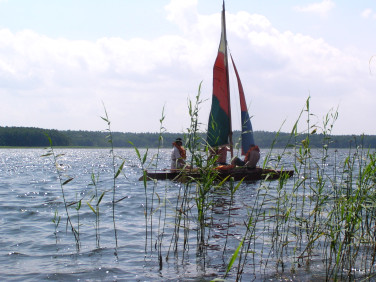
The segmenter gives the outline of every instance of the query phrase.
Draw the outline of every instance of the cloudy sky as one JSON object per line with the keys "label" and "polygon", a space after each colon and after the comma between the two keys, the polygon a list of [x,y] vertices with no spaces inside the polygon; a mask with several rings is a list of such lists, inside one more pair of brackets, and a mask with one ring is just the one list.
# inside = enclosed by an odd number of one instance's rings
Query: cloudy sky
{"label": "cloudy sky", "polygon": [[[163,107],[166,115],[163,126],[170,132],[184,132],[189,125],[187,101],[194,98],[202,81],[200,119],[205,130],[211,103],[212,87],[212,70],[220,38],[220,14],[223,0],[63,0],[0,0],[0,126],[25,126],[67,130],[102,130],[107,127],[100,117],[104,115],[103,103],[106,107],[114,131],[129,132],[157,132]],[[282,131],[289,132],[310,95],[311,122],[321,125],[324,116],[332,110],[338,110],[339,115],[333,130],[333,134],[376,134],[374,111],[376,107],[376,0],[351,1],[347,0],[263,0],[227,0],[226,5],[227,31],[229,47],[242,80],[254,130],[277,131],[282,125]],[[240,129],[240,107],[236,94],[232,102],[233,128]],[[237,90],[235,77],[230,75],[231,91],[235,94]]]}

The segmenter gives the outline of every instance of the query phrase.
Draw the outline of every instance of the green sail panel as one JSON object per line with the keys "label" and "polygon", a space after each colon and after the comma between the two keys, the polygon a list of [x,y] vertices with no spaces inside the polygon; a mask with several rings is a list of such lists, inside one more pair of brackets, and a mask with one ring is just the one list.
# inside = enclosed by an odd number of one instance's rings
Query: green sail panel
{"label": "green sail panel", "polygon": [[229,136],[231,135],[231,116],[229,91],[228,82],[228,64],[226,46],[225,16],[224,5],[223,7],[222,14],[222,28],[221,37],[217,57],[213,69],[213,91],[211,111],[209,117],[207,140],[208,144],[213,147],[217,146],[230,144]]}
{"label": "green sail panel", "polygon": [[217,97],[213,95],[211,112],[209,118],[209,123],[207,135],[207,140],[208,144],[212,147],[220,146],[221,145],[228,144],[229,142],[228,138],[230,131],[229,123],[230,123],[229,117],[223,109],[221,108],[220,103]]}

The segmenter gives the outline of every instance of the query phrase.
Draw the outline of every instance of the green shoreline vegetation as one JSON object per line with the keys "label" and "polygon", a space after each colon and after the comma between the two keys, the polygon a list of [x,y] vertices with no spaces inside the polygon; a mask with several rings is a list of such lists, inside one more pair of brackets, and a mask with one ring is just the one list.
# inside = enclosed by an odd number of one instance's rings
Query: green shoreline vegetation
{"label": "green shoreline vegetation", "polygon": [[[17,148],[22,147],[44,147],[49,146],[49,141],[46,134],[50,137],[55,147],[62,147],[81,148],[85,147],[94,148],[107,148],[111,145],[106,141],[107,132],[95,131],[75,131],[69,130],[65,131],[28,127],[0,127],[0,147],[13,147]],[[159,141],[160,133],[148,133],[113,132],[113,147],[133,148],[133,145],[139,148],[170,148],[173,141],[178,137],[183,137],[182,133],[172,133],[164,132],[160,134],[164,141],[161,145]],[[376,135],[331,135],[331,148],[344,148],[355,147],[359,145],[365,148],[376,148]],[[270,148],[277,132],[255,131],[254,134],[256,142],[261,148]],[[278,132],[278,139],[273,146],[275,148],[284,148],[289,143],[290,133]],[[325,138],[325,134],[314,134],[310,136],[310,146],[313,148],[321,148]],[[240,131],[234,131],[233,140],[239,140],[240,135]],[[202,139],[206,139],[206,133],[197,133]],[[295,141],[301,142],[306,137],[300,136]]]}

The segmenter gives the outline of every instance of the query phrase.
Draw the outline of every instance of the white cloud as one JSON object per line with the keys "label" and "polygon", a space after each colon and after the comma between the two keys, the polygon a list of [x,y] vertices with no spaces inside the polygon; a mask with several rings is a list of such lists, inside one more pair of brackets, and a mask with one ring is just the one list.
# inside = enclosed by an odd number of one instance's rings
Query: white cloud
{"label": "white cloud", "polygon": [[[0,29],[0,95],[2,99],[1,112],[1,121],[11,125],[34,126],[38,123],[40,127],[74,129],[100,127],[100,123],[96,124],[95,117],[100,115],[102,99],[112,112],[118,114],[118,130],[127,131],[139,131],[152,130],[148,123],[157,123],[164,103],[170,101],[173,106],[177,100],[185,105],[188,94],[186,84],[192,84],[195,92],[200,79],[188,80],[203,62],[193,59],[192,53],[197,53],[199,46],[182,37],[166,36],[152,40],[138,39],[124,40],[120,38],[102,38],[94,42],[49,38],[27,30],[15,34],[6,29]],[[89,126],[88,117],[95,120]],[[125,127],[124,121],[134,121]]]}
{"label": "white cloud", "polygon": [[321,16],[325,16],[335,7],[335,3],[331,0],[323,0],[323,1],[319,3],[315,3],[309,4],[305,6],[295,6],[294,9],[295,10],[299,12],[303,12],[310,13],[318,14]]}
{"label": "white cloud", "polygon": [[361,17],[367,19],[371,18],[372,19],[376,19],[376,11],[375,13],[372,9],[368,8],[369,9],[365,9],[361,14]]}
{"label": "white cloud", "polygon": [[365,9],[361,14],[362,17],[365,18],[369,18],[373,13],[372,9]]}
{"label": "white cloud", "polygon": [[196,22],[197,12],[196,8],[197,6],[197,0],[187,0],[183,1],[179,0],[171,0],[169,4],[165,6],[165,10],[168,12],[167,19],[179,25],[179,27],[186,31],[188,31],[191,27],[190,23],[195,22]]}

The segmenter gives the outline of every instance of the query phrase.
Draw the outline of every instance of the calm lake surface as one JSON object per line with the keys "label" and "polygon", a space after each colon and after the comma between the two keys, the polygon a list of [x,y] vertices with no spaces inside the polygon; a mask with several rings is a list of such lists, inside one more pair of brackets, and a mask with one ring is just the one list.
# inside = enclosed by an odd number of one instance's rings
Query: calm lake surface
{"label": "calm lake surface", "polygon": [[[254,200],[262,181],[242,183],[234,195],[233,203],[228,188],[223,187],[211,195],[210,220],[210,229],[206,232],[204,250],[197,248],[197,213],[194,199],[187,204],[190,208],[189,221],[180,222],[180,239],[175,238],[177,206],[185,184],[168,181],[148,182],[146,192],[143,182],[139,180],[142,170],[135,151],[131,149],[115,149],[115,155],[125,159],[123,173],[116,178],[115,213],[117,248],[114,229],[112,202],[113,172],[112,159],[109,149],[56,149],[56,154],[65,154],[57,160],[65,179],[74,178],[64,188],[66,201],[73,204],[67,208],[73,224],[79,234],[79,250],[77,249],[74,236],[67,222],[67,218],[56,168],[50,157],[40,157],[47,152],[43,149],[0,149],[0,262],[1,266],[0,277],[1,281],[43,281],[47,280],[68,281],[209,281],[216,278],[223,278],[229,260],[241,241],[246,231],[245,222],[248,217],[249,207],[254,206]],[[263,256],[271,257],[270,252],[267,226],[261,227],[253,246],[262,259],[253,258],[244,266],[242,281],[282,280],[308,281],[325,277],[324,267],[320,258],[313,259],[309,267],[305,267],[292,274],[289,270],[277,271],[274,263],[265,266],[262,261]],[[337,167],[348,154],[348,150],[340,150],[335,154],[330,150],[330,158],[323,164],[331,174],[336,174]],[[99,225],[96,230],[96,216],[89,206],[95,207],[95,187],[92,183],[92,172],[97,180],[97,194],[104,194],[99,206]],[[159,169],[169,167],[170,149],[160,151]],[[285,155],[283,162],[287,168],[293,169],[293,158]],[[277,181],[267,182],[270,194],[276,193]],[[287,186],[291,186],[301,177],[297,175],[287,181]],[[271,202],[263,213],[266,217],[275,203]],[[237,275],[232,270],[227,279],[232,282]],[[149,159],[157,150],[150,150]],[[122,162],[120,158],[116,160],[117,166]],[[80,208],[76,202],[82,199]],[[59,215],[61,220],[55,229]],[[320,159],[321,151],[315,152]]]}

